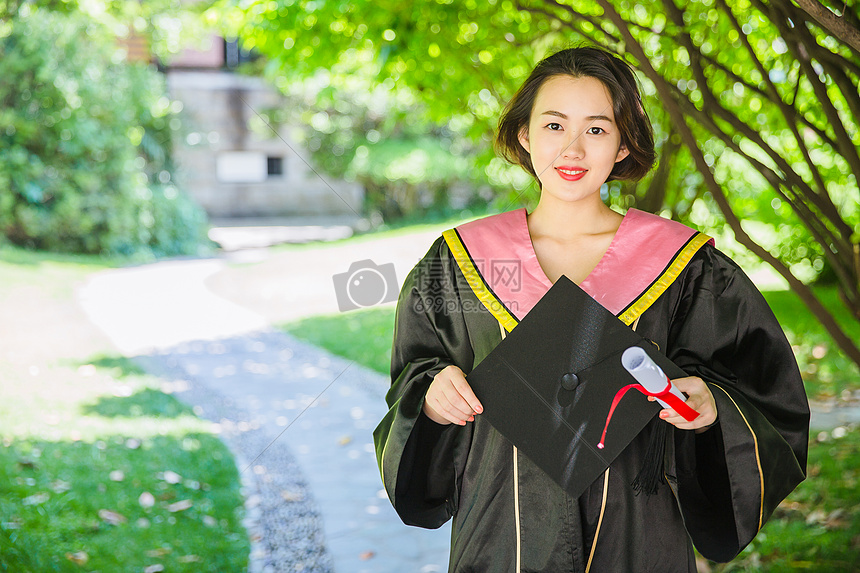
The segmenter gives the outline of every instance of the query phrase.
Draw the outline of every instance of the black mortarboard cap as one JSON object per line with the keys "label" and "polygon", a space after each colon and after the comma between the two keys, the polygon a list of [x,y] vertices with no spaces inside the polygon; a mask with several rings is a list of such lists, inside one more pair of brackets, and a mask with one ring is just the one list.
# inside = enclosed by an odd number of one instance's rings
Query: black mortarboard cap
{"label": "black mortarboard cap", "polygon": [[[573,497],[579,497],[662,408],[636,392],[629,398],[618,401],[625,387],[636,382],[621,364],[621,354],[631,346],[641,346],[671,380],[687,375],[660,352],[654,344],[640,336],[563,275],[532,309],[493,351],[466,378],[484,407],[483,416],[504,436]],[[613,401],[616,407],[604,438]]]}

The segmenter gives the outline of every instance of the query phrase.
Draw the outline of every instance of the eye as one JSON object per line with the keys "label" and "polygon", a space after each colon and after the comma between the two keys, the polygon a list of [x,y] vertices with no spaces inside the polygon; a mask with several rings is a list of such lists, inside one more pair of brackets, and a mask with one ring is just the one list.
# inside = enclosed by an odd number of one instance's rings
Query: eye
{"label": "eye", "polygon": [[606,131],[601,128],[596,126],[593,126],[587,129],[587,133],[594,135],[598,135],[605,132]]}
{"label": "eye", "polygon": [[559,131],[563,129],[561,125],[558,123],[552,122],[554,123],[549,123],[546,127],[551,130],[555,131]]}

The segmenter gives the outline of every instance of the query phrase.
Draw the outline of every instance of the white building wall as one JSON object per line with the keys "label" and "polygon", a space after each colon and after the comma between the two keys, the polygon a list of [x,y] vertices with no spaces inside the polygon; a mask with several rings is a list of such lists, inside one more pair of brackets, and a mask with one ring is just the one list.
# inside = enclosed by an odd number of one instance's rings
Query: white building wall
{"label": "white building wall", "polygon": [[[183,102],[184,122],[181,139],[175,146],[178,180],[211,217],[290,217],[308,215],[343,216],[358,216],[362,213],[363,190],[359,184],[319,177],[302,159],[309,160],[310,153],[300,148],[289,138],[288,129],[281,128],[278,136],[267,128],[264,133],[251,132],[248,122],[261,123],[256,114],[286,104],[285,99],[262,79],[238,75],[229,71],[169,69],[166,74],[170,97]],[[261,165],[267,165],[266,158],[281,158],[283,175],[272,175],[261,172]]]}

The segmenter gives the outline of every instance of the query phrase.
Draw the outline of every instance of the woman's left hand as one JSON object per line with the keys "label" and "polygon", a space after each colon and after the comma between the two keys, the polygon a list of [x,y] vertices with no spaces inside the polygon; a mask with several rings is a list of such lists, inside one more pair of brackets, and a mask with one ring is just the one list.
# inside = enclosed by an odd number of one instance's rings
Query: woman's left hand
{"label": "woman's left hand", "polygon": [[[694,430],[699,434],[715,423],[717,419],[717,410],[714,398],[706,383],[700,377],[686,377],[671,381],[677,388],[688,396],[686,403],[700,414],[694,421],[688,421],[673,409],[669,408],[664,409],[659,413],[660,418],[680,429],[689,430]],[[649,397],[649,401],[655,401],[654,397]]]}

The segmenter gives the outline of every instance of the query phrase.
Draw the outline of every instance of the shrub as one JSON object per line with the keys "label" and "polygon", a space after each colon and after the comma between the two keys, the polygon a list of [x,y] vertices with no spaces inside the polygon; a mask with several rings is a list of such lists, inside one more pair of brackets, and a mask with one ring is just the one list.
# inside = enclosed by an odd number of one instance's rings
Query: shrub
{"label": "shrub", "polygon": [[179,127],[178,106],[167,98],[164,80],[153,67],[126,62],[113,37],[106,29],[77,15],[38,11],[19,15],[0,27],[0,118],[0,233],[16,244],[47,250],[84,253],[168,255],[189,254],[199,251],[205,238],[206,215],[172,184],[170,153],[171,132]]}

